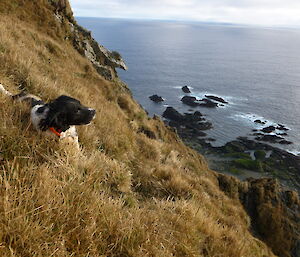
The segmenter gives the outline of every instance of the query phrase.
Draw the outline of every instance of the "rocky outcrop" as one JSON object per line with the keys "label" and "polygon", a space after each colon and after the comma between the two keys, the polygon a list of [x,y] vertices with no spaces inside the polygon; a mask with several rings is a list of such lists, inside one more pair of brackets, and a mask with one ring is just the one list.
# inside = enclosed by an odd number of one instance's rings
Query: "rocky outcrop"
{"label": "rocky outcrop", "polygon": [[188,86],[184,86],[183,88],[182,86],[182,91],[185,93],[191,93],[191,92]]}
{"label": "rocky outcrop", "polygon": [[258,119],[257,119],[253,122],[260,124],[266,124],[266,122],[264,121],[262,121]]}
{"label": "rocky outcrop", "polygon": [[274,253],[281,257],[300,257],[300,219],[299,210],[300,206],[299,197],[296,192],[283,189],[276,180],[268,178],[256,179],[249,179],[244,182],[242,182],[232,177],[220,174],[217,175],[220,188],[230,197],[240,201],[251,218],[251,229],[253,230],[253,234],[263,241],[272,249]]}
{"label": "rocky outcrop", "polygon": [[167,107],[162,116],[168,119],[178,122],[180,122],[184,120],[184,116],[178,112],[175,108],[171,107]]}
{"label": "rocky outcrop", "polygon": [[92,38],[91,33],[80,26],[75,24],[69,24],[72,28],[73,34],[73,45],[78,51],[80,53],[88,59],[89,59],[99,74],[108,80],[112,80],[117,77],[117,74],[115,68],[120,68],[126,70],[128,69],[120,54],[116,51],[111,52],[103,46],[98,44],[97,41]]}
{"label": "rocky outcrop", "polygon": [[214,102],[209,99],[204,98],[201,100],[197,100],[197,98],[193,96],[186,96],[182,97],[181,101],[185,104],[192,107],[196,107],[198,106],[210,108],[214,108],[218,106],[218,104]]}
{"label": "rocky outcrop", "polygon": [[190,106],[193,107],[199,106],[199,102],[198,104],[196,97],[190,96],[185,96],[183,97],[182,97],[181,101],[185,104]]}
{"label": "rocky outcrop", "polygon": [[155,95],[150,96],[149,99],[153,101],[153,102],[160,103],[158,102],[163,102],[164,100],[162,97],[155,94]]}
{"label": "rocky outcrop", "polygon": [[264,128],[261,130],[261,131],[265,133],[270,133],[274,131],[275,131],[276,128],[273,126],[269,126]]}
{"label": "rocky outcrop", "polygon": [[219,102],[224,103],[222,104],[227,104],[229,103],[225,100],[223,98],[212,95],[205,95],[206,98]]}
{"label": "rocky outcrop", "polygon": [[210,108],[214,108],[218,106],[218,104],[208,99],[204,99],[206,98],[203,99],[198,102],[200,102],[199,106]]}
{"label": "rocky outcrop", "polygon": [[198,111],[196,111],[193,113],[184,113],[184,115],[180,113],[175,109],[172,107],[167,107],[167,108],[163,114],[163,117],[167,118],[170,121],[166,121],[167,125],[172,126],[170,127],[176,128],[177,133],[183,138],[192,138],[203,137],[207,134],[202,131],[204,130],[208,130],[212,128],[212,123],[206,121],[202,114]]}
{"label": "rocky outcrop", "polygon": [[97,41],[91,36],[91,32],[78,25],[74,19],[72,11],[68,0],[48,0],[50,4],[54,7],[54,14],[59,22],[67,24],[69,26],[69,30],[70,36],[66,39],[70,40],[73,44],[74,48],[82,55],[86,57],[93,65],[97,72],[107,80],[112,80],[118,77],[115,69],[119,68],[127,70],[127,67],[121,56],[118,52],[114,51],[110,51],[103,46],[97,43]]}

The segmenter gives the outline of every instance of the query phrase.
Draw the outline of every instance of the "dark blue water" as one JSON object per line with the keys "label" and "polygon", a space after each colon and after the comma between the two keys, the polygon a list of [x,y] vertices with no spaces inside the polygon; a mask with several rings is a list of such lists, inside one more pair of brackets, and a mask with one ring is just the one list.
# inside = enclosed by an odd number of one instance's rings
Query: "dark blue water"
{"label": "dark blue water", "polygon": [[[168,104],[183,112],[188,111],[189,107],[182,104],[179,99],[184,95],[180,88],[185,85],[192,87],[192,95],[201,97],[205,94],[211,94],[223,97],[231,103],[227,106],[216,109],[197,108],[214,124],[214,129],[208,132],[209,136],[217,139],[215,145],[220,145],[239,136],[249,136],[252,129],[262,127],[252,122],[258,118],[267,120],[269,124],[283,124],[289,128],[287,140],[294,141],[293,145],[279,147],[294,152],[300,152],[300,30],[286,29],[265,29],[261,28],[208,25],[188,23],[148,21],[136,21],[112,19],[82,18],[77,18],[79,24],[92,31],[94,38],[109,49],[120,51],[129,68],[127,72],[119,71],[119,75],[129,86],[134,96],[151,115],[155,113],[161,115]],[[155,104],[147,98],[153,94],[159,94],[167,100],[162,104]]]}

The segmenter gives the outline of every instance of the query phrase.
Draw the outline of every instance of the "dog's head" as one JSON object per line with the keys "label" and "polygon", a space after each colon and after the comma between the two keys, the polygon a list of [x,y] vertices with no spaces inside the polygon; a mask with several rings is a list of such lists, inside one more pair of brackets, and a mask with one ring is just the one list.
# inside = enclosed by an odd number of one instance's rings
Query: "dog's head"
{"label": "dog's head", "polygon": [[62,95],[47,105],[49,109],[47,116],[45,120],[42,125],[42,129],[45,130],[50,127],[53,127],[59,130],[64,131],[70,128],[71,125],[82,125],[89,124],[95,116],[96,111],[95,110],[82,105],[79,101],[73,98],[68,96]]}

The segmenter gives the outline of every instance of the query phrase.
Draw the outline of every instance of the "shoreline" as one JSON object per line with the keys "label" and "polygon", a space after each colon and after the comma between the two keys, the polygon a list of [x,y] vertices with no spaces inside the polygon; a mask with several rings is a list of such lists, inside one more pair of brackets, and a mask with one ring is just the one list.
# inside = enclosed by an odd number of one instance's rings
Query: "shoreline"
{"label": "shoreline", "polygon": [[[290,145],[294,143],[286,139],[289,135],[290,128],[282,124],[271,122],[259,116],[251,115],[251,121],[258,127],[250,132],[249,137],[238,137],[220,146],[213,146],[216,139],[210,137],[208,131],[212,131],[214,128],[213,122],[207,120],[207,115],[202,114],[199,110],[203,108],[214,110],[221,107],[225,107],[230,104],[227,100],[219,96],[213,94],[209,95],[204,95],[202,99],[192,95],[189,87],[185,86],[181,88],[185,94],[180,101],[190,108],[187,112],[181,113],[171,106],[167,106],[162,115],[165,124],[175,129],[177,133],[186,145],[192,148],[204,156],[207,160],[210,169],[227,175],[231,175],[241,180],[245,180],[249,178],[261,178],[265,177],[278,179],[283,186],[300,193],[300,156],[295,155],[277,146]],[[148,96],[153,102],[158,103],[164,102],[164,98],[157,95]]]}
{"label": "shoreline", "polygon": [[[208,162],[209,168],[217,172],[235,177],[242,181],[250,178],[254,178],[256,179],[265,177],[278,179],[282,186],[291,190],[295,190],[300,194],[300,157],[279,148],[244,137],[239,137],[235,140],[229,142],[222,146],[214,147],[204,139],[198,138],[194,138],[177,130],[177,133],[186,145],[192,148],[204,156]],[[259,157],[254,159],[250,156],[256,153],[264,155],[263,152],[265,152],[265,156]],[[169,125],[169,121],[165,120],[166,124]]]}
{"label": "shoreline", "polygon": [[[213,124],[199,111],[189,110],[190,112],[182,114],[172,107],[168,106],[162,115],[165,124],[175,129],[177,133],[186,145],[192,148],[204,156],[209,164],[209,168],[223,174],[231,175],[241,180],[245,180],[249,178],[260,178],[265,177],[278,179],[283,186],[300,193],[300,157],[280,148],[276,147],[276,144],[292,144],[292,142],[285,140],[283,136],[288,136],[289,129],[281,124],[275,124],[271,125],[262,120],[257,119],[253,122],[264,125],[260,130],[252,130],[254,138],[243,137],[239,137],[220,146],[213,146],[212,143],[216,141],[214,138],[209,138],[206,132],[213,129]],[[183,103],[192,107],[202,106],[206,108],[216,108],[221,104],[229,104],[224,99],[214,96],[209,96],[210,99],[205,99],[199,100],[192,96],[184,96],[181,100]],[[163,101],[163,98],[158,98],[156,94],[157,102]]]}

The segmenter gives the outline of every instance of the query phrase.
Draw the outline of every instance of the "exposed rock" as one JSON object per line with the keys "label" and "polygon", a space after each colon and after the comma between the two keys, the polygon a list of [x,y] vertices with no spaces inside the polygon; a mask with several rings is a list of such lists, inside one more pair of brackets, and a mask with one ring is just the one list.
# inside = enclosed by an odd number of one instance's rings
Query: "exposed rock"
{"label": "exposed rock", "polygon": [[247,148],[244,143],[237,140],[233,140],[235,141],[231,141],[227,143],[222,147],[220,148],[223,148],[226,153],[237,152],[244,152]]}
{"label": "exposed rock", "polygon": [[242,182],[232,177],[219,174],[217,176],[220,188],[230,197],[240,201],[251,218],[251,226],[260,239],[262,239],[273,251],[276,255],[283,257],[294,257],[299,256],[300,244],[300,219],[299,210],[300,206],[299,197],[297,193],[293,191],[283,189],[276,180],[267,178],[259,179],[249,179],[245,182]]}
{"label": "exposed rock", "polygon": [[185,104],[193,107],[198,106],[200,105],[198,104],[200,103],[196,102],[197,101],[196,97],[190,96],[185,96],[180,100]]}
{"label": "exposed rock", "polygon": [[162,97],[155,94],[156,95],[153,95],[149,97],[151,101],[152,100],[153,102],[157,102],[156,103],[164,101],[164,99]]}
{"label": "exposed rock", "polygon": [[54,6],[55,10],[54,10],[56,14],[62,13],[63,15],[67,17],[70,21],[75,22],[73,16],[73,14],[69,1],[65,0],[49,0],[50,3]]}
{"label": "exposed rock", "polygon": [[273,126],[269,126],[264,128],[261,130],[261,131],[265,133],[270,133],[274,131],[275,131],[276,128]]}
{"label": "exposed rock", "polygon": [[293,144],[293,142],[286,140],[282,140],[277,143],[285,145]]}
{"label": "exposed rock", "polygon": [[224,104],[228,104],[229,103],[225,100],[223,98],[211,95],[205,95],[205,97],[211,99],[215,101],[220,102]]}
{"label": "exposed rock", "polygon": [[275,133],[279,136],[287,136],[288,134],[284,132],[285,133]]}
{"label": "exposed rock", "polygon": [[256,137],[255,140],[268,142],[273,143],[277,143],[281,140],[283,140],[285,139],[281,137],[276,135],[264,135],[262,136]]}
{"label": "exposed rock", "polygon": [[202,113],[198,111],[193,112],[195,113],[185,113],[185,121],[190,122],[195,122],[204,120]]}
{"label": "exposed rock", "polygon": [[183,88],[182,86],[182,91],[185,93],[191,93],[191,92],[188,86],[184,86]]}
{"label": "exposed rock", "polygon": [[207,130],[212,128],[212,123],[209,122],[204,119],[202,114],[198,111],[196,111],[193,113],[186,113],[183,115],[177,111],[177,110],[172,107],[167,107],[167,108],[163,114],[163,118],[164,117],[171,120],[166,123],[170,126],[176,128],[177,133],[183,138],[194,138],[203,137],[207,135],[203,131],[203,130]]}
{"label": "exposed rock", "polygon": [[175,108],[171,107],[167,107],[162,116],[166,118],[174,121],[179,122],[184,120],[184,116],[178,112]]}
{"label": "exposed rock", "polygon": [[266,122],[264,121],[262,121],[258,119],[254,121],[255,123],[262,124],[266,124]]}
{"label": "exposed rock", "polygon": [[284,126],[285,125],[279,124],[278,125],[276,128],[277,130],[288,131],[289,129]]}
{"label": "exposed rock", "polygon": [[203,99],[199,101],[202,103],[199,103],[199,106],[210,108],[214,108],[218,106],[218,104],[208,99]]}
{"label": "exposed rock", "polygon": [[98,44],[91,35],[91,32],[85,29],[77,24],[73,17],[73,13],[68,0],[48,0],[54,9],[54,15],[58,21],[68,27],[68,36],[64,39],[70,40],[75,48],[80,54],[84,56],[92,63],[94,67],[101,76],[108,80],[112,80],[118,77],[115,69],[119,68],[127,70],[127,67],[121,56],[118,52],[114,51],[110,51],[103,46]]}
{"label": "exposed rock", "polygon": [[70,22],[71,31],[72,31],[73,44],[75,48],[82,55],[89,59],[94,66],[98,73],[106,79],[111,80],[117,77],[117,74],[115,68],[120,68],[126,70],[128,69],[120,54],[114,51],[111,52],[103,46],[98,44],[96,40],[91,36],[91,32],[76,24]]}
{"label": "exposed rock", "polygon": [[206,141],[211,142],[215,142],[217,140],[213,138],[206,138]]}

